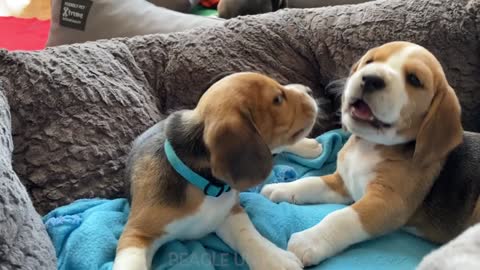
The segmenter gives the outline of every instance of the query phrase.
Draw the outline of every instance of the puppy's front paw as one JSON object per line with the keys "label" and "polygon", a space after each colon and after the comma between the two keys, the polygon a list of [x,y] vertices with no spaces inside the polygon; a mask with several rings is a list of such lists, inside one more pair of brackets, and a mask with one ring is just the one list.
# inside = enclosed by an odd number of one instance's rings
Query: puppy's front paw
{"label": "puppy's front paw", "polygon": [[294,203],[296,202],[295,189],[295,185],[294,181],[289,183],[278,183],[265,185],[260,193],[269,199],[274,202],[287,202]]}
{"label": "puppy's front paw", "polygon": [[301,261],[304,266],[309,266],[318,264],[322,261],[331,256],[335,253],[334,248],[320,235],[315,231],[310,230],[306,230],[301,232],[293,233],[288,243],[288,250],[294,253]]}
{"label": "puppy's front paw", "polygon": [[323,147],[322,146],[316,139],[308,138],[304,138],[293,145],[289,148],[286,150],[305,158],[315,158],[319,156],[320,156],[323,151]]}
{"label": "puppy's front paw", "polygon": [[285,250],[279,248],[273,245],[271,245],[261,252],[254,253],[255,258],[250,258],[249,262],[249,266],[251,270],[300,270],[304,268],[302,264],[295,254]]}
{"label": "puppy's front paw", "polygon": [[304,141],[304,145],[305,149],[303,155],[303,157],[310,158],[314,158],[320,156],[323,151],[323,146],[315,139],[305,138]]}

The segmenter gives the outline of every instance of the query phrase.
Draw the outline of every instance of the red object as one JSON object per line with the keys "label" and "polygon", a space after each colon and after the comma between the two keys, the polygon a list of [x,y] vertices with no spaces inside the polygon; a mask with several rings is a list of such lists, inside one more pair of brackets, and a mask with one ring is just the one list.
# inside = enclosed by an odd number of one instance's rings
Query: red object
{"label": "red object", "polygon": [[0,17],[0,48],[11,50],[39,50],[44,48],[47,40],[50,26],[50,20],[26,19],[11,17]]}
{"label": "red object", "polygon": [[198,3],[201,5],[207,8],[213,8],[217,6],[220,0],[202,0]]}

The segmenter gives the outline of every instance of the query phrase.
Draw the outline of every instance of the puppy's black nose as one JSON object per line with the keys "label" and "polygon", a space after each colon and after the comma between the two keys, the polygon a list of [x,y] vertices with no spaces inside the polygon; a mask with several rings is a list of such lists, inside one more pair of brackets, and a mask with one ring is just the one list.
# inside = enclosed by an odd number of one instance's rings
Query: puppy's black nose
{"label": "puppy's black nose", "polygon": [[374,75],[366,75],[362,77],[362,87],[365,92],[370,92],[378,90],[381,90],[385,88],[385,81],[381,77]]}

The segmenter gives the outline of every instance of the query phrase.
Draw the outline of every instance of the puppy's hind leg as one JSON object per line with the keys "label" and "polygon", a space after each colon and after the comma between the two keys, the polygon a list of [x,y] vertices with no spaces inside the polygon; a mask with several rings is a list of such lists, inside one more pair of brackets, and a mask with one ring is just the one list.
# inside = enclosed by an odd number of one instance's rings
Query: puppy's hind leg
{"label": "puppy's hind leg", "polygon": [[[144,204],[137,204],[135,197],[132,203],[132,207],[129,219],[119,240],[117,247],[117,252],[113,267],[113,270],[149,270],[151,267],[152,260],[155,253],[159,247],[169,241],[173,240],[174,235],[165,231],[166,226],[172,222],[176,218],[181,218],[181,211],[179,211],[159,205],[149,207]],[[160,216],[158,213],[162,213]]]}
{"label": "puppy's hind leg", "polygon": [[154,238],[146,236],[142,233],[127,224],[126,228],[121,237],[118,244],[116,257],[113,266],[113,270],[150,270],[153,257],[158,248],[170,240],[168,235],[164,235]]}
{"label": "puppy's hind leg", "polygon": [[150,269],[150,265],[148,261],[149,248],[153,243],[153,239],[143,236],[127,225],[124,232],[120,237],[116,255],[113,266],[113,270],[146,270]]}

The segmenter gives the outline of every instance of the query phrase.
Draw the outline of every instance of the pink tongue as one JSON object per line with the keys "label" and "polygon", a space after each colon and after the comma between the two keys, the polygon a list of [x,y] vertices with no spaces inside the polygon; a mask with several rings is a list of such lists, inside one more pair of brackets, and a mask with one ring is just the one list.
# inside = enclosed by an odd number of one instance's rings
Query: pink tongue
{"label": "pink tongue", "polygon": [[362,101],[359,101],[354,104],[352,113],[358,118],[364,120],[371,120],[369,119],[373,116],[372,112],[369,107],[366,103]]}

